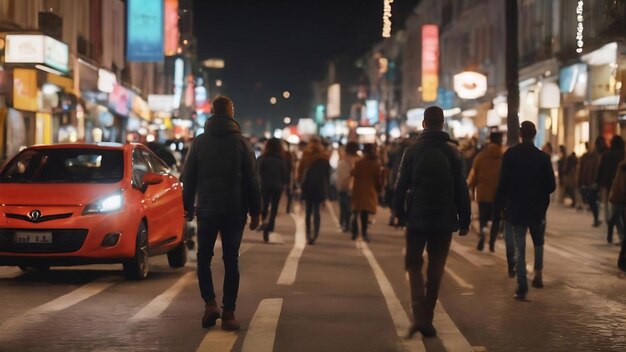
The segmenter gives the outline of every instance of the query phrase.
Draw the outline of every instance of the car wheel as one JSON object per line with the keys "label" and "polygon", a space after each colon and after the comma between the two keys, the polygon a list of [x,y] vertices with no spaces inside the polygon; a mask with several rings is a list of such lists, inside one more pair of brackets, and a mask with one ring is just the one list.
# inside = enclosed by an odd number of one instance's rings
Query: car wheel
{"label": "car wheel", "polygon": [[[168,261],[170,267],[175,268],[179,268],[184,267],[187,261],[187,244],[185,240],[184,235],[183,238],[180,242],[174,249],[167,253]],[[183,234],[185,234],[184,229],[183,230]]]}
{"label": "car wheel", "polygon": [[49,272],[50,268],[50,266],[44,265],[30,266],[22,265],[17,266],[23,271],[26,272],[33,270],[33,269],[43,273],[45,273]]}
{"label": "car wheel", "polygon": [[136,245],[135,254],[133,258],[123,264],[124,273],[128,279],[137,280],[141,280],[147,277],[149,270],[148,240],[148,232],[145,223],[142,221],[139,226],[136,237]]}

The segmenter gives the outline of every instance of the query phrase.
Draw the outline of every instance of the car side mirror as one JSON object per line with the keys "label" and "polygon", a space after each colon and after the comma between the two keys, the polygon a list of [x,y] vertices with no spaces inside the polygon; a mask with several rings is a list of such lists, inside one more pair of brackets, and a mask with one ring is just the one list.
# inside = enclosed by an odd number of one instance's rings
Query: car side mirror
{"label": "car side mirror", "polygon": [[163,182],[163,176],[159,174],[155,173],[148,172],[144,174],[143,179],[143,184],[142,188],[145,190],[150,185],[154,185],[159,184]]}

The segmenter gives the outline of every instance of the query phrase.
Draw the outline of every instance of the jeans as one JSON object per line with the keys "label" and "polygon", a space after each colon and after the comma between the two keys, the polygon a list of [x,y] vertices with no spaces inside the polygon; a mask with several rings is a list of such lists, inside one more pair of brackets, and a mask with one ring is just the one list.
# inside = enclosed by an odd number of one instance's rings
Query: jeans
{"label": "jeans", "polygon": [[[308,200],[308,198],[305,202],[306,214],[305,220],[307,239],[310,243],[316,240],[319,234],[321,221],[320,216],[320,207],[322,201],[316,200]],[[311,219],[313,216],[313,223],[314,229],[315,230],[311,231]]]}
{"label": "jeans", "polygon": [[598,224],[599,220],[599,197],[598,190],[590,187],[583,186],[580,189],[581,194],[585,203],[587,203],[589,206],[594,218],[594,223]]}
{"label": "jeans", "polygon": [[624,206],[622,205],[609,202],[609,214],[610,216],[607,222],[607,242],[612,243],[613,241],[613,231],[614,227],[617,227],[618,235],[621,242],[624,238],[624,219],[623,214],[624,210]]}
{"label": "jeans", "polygon": [[534,271],[542,270],[543,266],[543,249],[546,224],[544,219],[542,222],[536,224],[526,225],[517,225],[507,224],[509,231],[513,233],[514,237],[515,255],[515,268],[517,276],[518,286],[518,292],[523,294],[528,291],[526,261],[526,234],[529,230],[533,242],[535,255],[534,264]]}
{"label": "jeans", "polygon": [[198,217],[198,230],[197,239],[198,243],[197,260],[197,274],[202,298],[207,302],[215,300],[215,295],[211,269],[211,262],[214,255],[214,248],[218,233],[220,233],[222,244],[223,258],[225,273],[223,287],[223,305],[224,309],[235,310],[240,278],[238,267],[239,250],[247,218],[246,214],[235,213],[233,214],[224,214]]}
{"label": "jeans", "polygon": [[270,232],[274,231],[275,222],[282,193],[281,189],[276,190],[263,190],[263,199],[262,218],[264,223],[267,218],[268,212],[269,210],[269,222],[266,224],[265,231]]}
{"label": "jeans", "polygon": [[286,212],[287,214],[291,213],[291,209],[293,197],[293,193],[292,189],[290,185],[289,184],[286,188],[286,199],[287,197]]}
{"label": "jeans", "polygon": [[[422,326],[432,324],[434,313],[434,309],[437,301],[439,288],[443,275],[452,237],[452,233],[437,233],[408,230],[406,234],[406,248],[405,265],[409,275],[414,323],[418,326]],[[424,262],[423,255],[424,248],[427,251],[429,260],[427,271],[427,280],[425,285],[421,270]]]}
{"label": "jeans", "polygon": [[358,237],[358,228],[359,230],[358,223],[360,217],[361,229],[361,234],[363,239],[367,240],[368,238],[367,232],[368,228],[369,216],[369,212],[365,211],[354,211],[352,214],[352,238],[355,239]]}
{"label": "jeans", "polygon": [[481,237],[484,236],[483,229],[487,227],[489,220],[492,220],[492,223],[490,231],[490,237],[489,242],[490,246],[494,246],[496,241],[499,229],[500,223],[500,216],[494,216],[493,209],[493,202],[479,202],[479,225],[480,227],[481,241],[485,240]]}
{"label": "jeans", "polygon": [[340,214],[340,225],[344,231],[348,229],[350,225],[351,207],[351,195],[349,191],[339,191],[338,196],[339,200]]}

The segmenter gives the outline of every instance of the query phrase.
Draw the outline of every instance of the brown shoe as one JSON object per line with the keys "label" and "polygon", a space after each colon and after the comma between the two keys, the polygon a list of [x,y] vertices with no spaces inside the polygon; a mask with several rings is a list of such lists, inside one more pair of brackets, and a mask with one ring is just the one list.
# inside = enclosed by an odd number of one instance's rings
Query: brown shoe
{"label": "brown shoe", "polygon": [[210,301],[205,304],[205,311],[202,320],[202,328],[208,328],[216,325],[216,321],[220,316],[220,312],[216,302],[214,301]]}
{"label": "brown shoe", "polygon": [[234,311],[232,310],[224,309],[222,313],[222,329],[228,331],[235,331],[240,329],[240,325],[234,315]]}

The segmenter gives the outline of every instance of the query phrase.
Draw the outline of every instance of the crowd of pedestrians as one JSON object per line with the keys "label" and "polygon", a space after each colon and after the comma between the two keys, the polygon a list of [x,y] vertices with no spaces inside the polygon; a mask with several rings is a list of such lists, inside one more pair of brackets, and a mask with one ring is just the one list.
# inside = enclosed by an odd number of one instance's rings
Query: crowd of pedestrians
{"label": "crowd of pedestrians", "polygon": [[[530,233],[535,253],[533,287],[543,288],[542,272],[547,210],[557,185],[552,162],[552,146],[535,147],[536,126],[531,122],[523,122],[520,127],[520,143],[507,149],[503,145],[503,134],[492,130],[487,144],[480,149],[476,140],[461,146],[444,131],[443,111],[437,107],[426,108],[421,134],[381,146],[349,142],[337,151],[319,136],[310,136],[297,152],[275,137],[265,141],[258,159],[234,118],[233,102],[220,96],[212,104],[213,116],[206,121],[205,132],[193,141],[187,154],[183,175],[186,218],[198,220],[198,277],[205,308],[202,325],[209,328],[222,316],[222,329],[235,330],[240,326],[234,315],[239,284],[238,253],[245,225],[250,215],[250,229],[260,228],[266,243],[275,228],[281,198],[287,197],[286,213],[292,212],[292,199],[300,199],[304,205],[306,236],[309,245],[314,245],[320,236],[321,210],[329,199],[338,198],[341,230],[355,240],[359,237],[370,242],[369,227],[381,204],[390,211],[389,225],[406,228],[406,252],[405,263],[410,283],[413,319],[409,335],[419,332],[426,337],[437,335],[433,322],[434,309],[453,233],[468,234],[471,221],[471,199],[478,204],[478,250],[483,251],[487,241],[491,253],[500,232],[504,235],[509,276],[517,279],[516,299],[525,300],[528,293],[526,262],[526,232]],[[558,200],[576,208],[588,207],[593,217],[592,227],[601,227],[600,210],[604,208],[608,243],[613,242],[613,232],[616,228],[622,246],[617,265],[626,272],[624,225],[626,202],[626,168],[624,139],[615,135],[608,145],[602,136],[579,158],[560,145],[557,172],[561,193]],[[218,232],[222,238],[225,278],[221,312],[216,302],[211,273],[211,262]],[[424,250],[429,253],[425,281],[422,272]],[[332,153],[340,154],[334,170],[331,165]]]}

